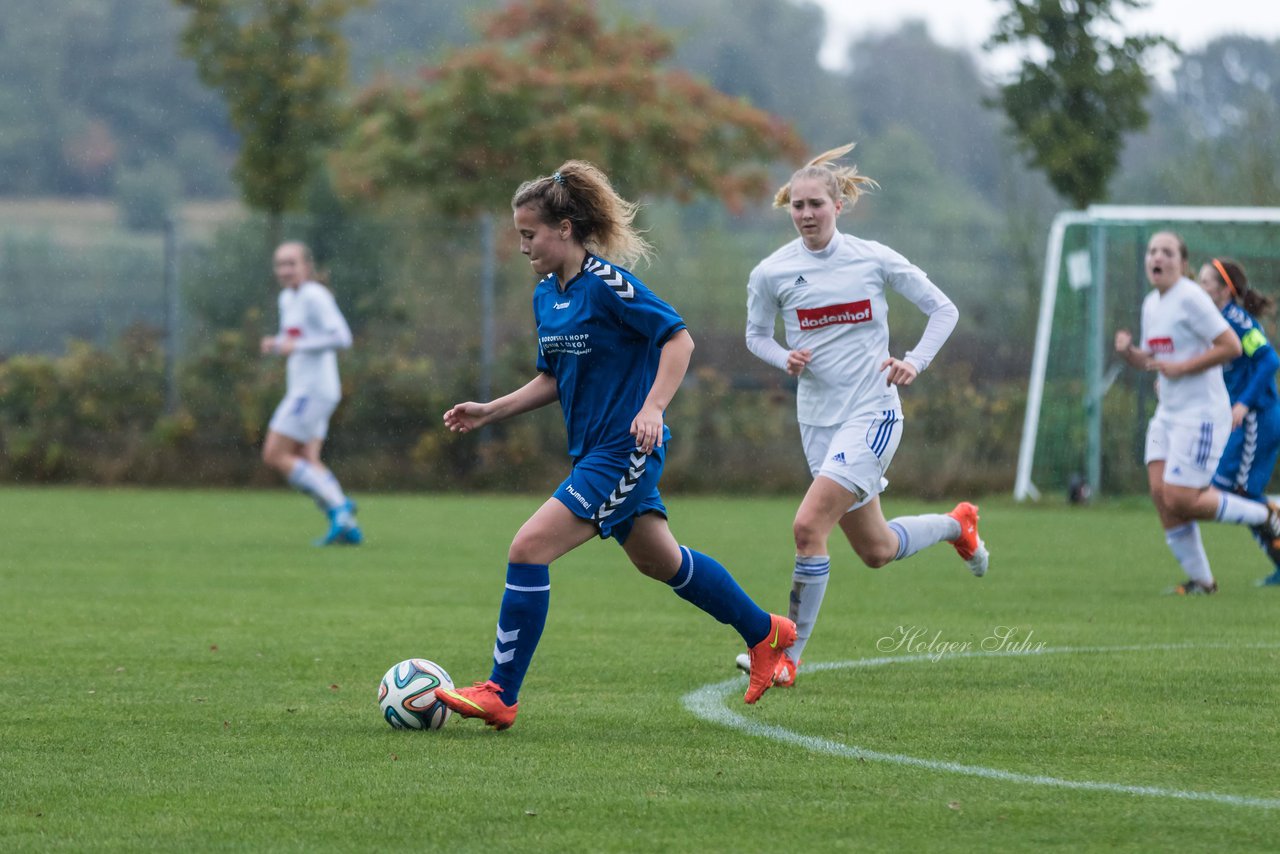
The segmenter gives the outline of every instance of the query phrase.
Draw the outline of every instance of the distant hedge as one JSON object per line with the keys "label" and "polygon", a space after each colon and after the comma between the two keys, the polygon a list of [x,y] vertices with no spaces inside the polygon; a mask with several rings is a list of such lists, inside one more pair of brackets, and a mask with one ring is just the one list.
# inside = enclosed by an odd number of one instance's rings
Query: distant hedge
{"label": "distant hedge", "polygon": [[[63,356],[14,356],[0,363],[0,476],[10,481],[212,486],[276,484],[278,478],[259,464],[258,456],[266,425],[284,389],[282,364],[254,355],[255,336],[250,329],[221,331],[180,371],[181,408],[166,415],[163,357],[155,336],[135,328],[109,351],[77,343]],[[426,358],[373,353],[360,346],[341,357],[345,399],[335,414],[326,453],[348,487],[359,490],[464,489],[544,491],[564,476],[568,466],[559,409],[554,406],[489,429],[482,435],[454,436],[443,428],[441,415],[451,403],[474,397],[475,377],[468,373],[443,374]],[[663,488],[688,491],[803,492],[809,480],[800,448],[790,381],[781,375],[770,388],[736,388],[722,372],[704,367],[693,369],[667,415],[674,434]],[[894,493],[931,497],[1004,491],[1012,485],[1024,397],[1020,382],[981,388],[962,369],[934,368],[903,396],[907,434],[889,473]],[[527,379],[532,366],[519,356],[503,367],[498,393]]]}

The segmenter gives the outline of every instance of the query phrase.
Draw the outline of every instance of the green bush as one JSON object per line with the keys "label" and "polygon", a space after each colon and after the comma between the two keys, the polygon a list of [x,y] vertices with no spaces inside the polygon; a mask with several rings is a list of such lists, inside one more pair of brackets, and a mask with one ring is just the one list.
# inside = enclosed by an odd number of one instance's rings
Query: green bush
{"label": "green bush", "polygon": [[[109,351],[78,344],[62,357],[18,356],[0,363],[0,477],[21,481],[203,485],[275,484],[279,480],[258,461],[267,423],[284,389],[282,362],[256,354],[259,331],[250,320],[241,328],[221,331],[189,357],[181,373],[181,409],[166,415],[163,356],[156,336],[135,328]],[[471,489],[547,492],[569,468],[559,408],[554,406],[474,434],[455,436],[444,429],[441,414],[455,402],[474,397],[471,371],[442,371],[428,358],[358,347],[341,358],[345,399],[335,413],[326,453],[351,489]],[[664,487],[682,491],[802,493],[809,481],[795,423],[794,398],[784,377],[767,387],[737,387],[719,370],[702,366],[691,373],[667,416],[673,432]],[[1013,480],[1024,395],[1020,383],[981,387],[963,369],[940,366],[904,396],[906,439],[890,471],[895,493],[928,496],[980,494],[1007,489]],[[499,394],[527,380],[531,372],[521,341],[502,364],[494,391]]]}

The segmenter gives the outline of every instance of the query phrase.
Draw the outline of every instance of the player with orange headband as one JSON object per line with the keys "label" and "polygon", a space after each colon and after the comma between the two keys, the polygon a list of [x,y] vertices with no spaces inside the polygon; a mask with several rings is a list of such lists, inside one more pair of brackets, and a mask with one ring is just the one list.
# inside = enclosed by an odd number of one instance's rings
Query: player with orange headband
{"label": "player with orange headband", "polygon": [[[1280,396],[1277,392],[1276,373],[1280,366],[1280,356],[1269,342],[1257,318],[1274,313],[1275,301],[1250,288],[1246,273],[1239,263],[1226,258],[1214,258],[1200,268],[1198,280],[1242,342],[1242,354],[1222,367],[1232,407],[1232,430],[1213,479],[1214,485],[1258,501],[1265,501],[1265,492],[1280,451]],[[1258,583],[1267,586],[1280,586],[1280,547],[1262,531],[1255,529],[1255,536],[1273,562],[1273,572]]]}

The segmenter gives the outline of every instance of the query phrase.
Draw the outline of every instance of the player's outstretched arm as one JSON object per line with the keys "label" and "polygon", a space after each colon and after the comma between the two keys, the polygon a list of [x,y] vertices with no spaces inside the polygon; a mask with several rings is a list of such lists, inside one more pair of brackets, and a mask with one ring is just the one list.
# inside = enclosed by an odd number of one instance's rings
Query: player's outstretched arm
{"label": "player's outstretched arm", "polygon": [[557,400],[558,396],[555,378],[547,373],[539,373],[534,379],[520,388],[498,399],[485,403],[470,401],[457,404],[444,413],[444,424],[453,432],[464,433],[544,406]]}

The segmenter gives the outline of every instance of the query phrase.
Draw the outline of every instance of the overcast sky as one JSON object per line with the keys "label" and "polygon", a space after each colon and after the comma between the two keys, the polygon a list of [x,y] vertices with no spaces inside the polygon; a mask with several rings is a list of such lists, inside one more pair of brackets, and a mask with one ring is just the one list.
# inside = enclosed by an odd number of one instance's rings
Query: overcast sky
{"label": "overcast sky", "polygon": [[[838,67],[843,63],[847,41],[872,33],[895,29],[906,18],[924,19],[934,40],[949,46],[977,47],[993,32],[995,20],[1010,4],[998,0],[814,0],[826,11],[831,28],[823,51],[823,63],[829,67]],[[1272,40],[1280,38],[1280,0],[1152,0],[1144,11],[1126,13],[1121,17],[1127,29],[1167,35],[1185,49],[1193,51],[1218,35],[1243,33]]]}

